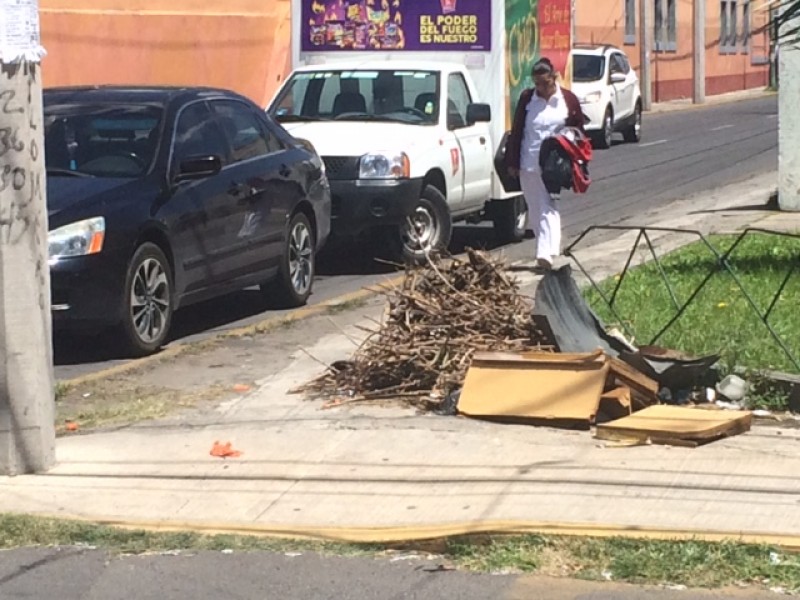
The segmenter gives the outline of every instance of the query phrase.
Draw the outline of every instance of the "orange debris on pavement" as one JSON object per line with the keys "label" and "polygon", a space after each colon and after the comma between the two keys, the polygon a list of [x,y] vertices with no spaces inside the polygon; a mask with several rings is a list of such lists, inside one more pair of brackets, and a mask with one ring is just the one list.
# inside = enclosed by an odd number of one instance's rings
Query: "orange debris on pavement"
{"label": "orange debris on pavement", "polygon": [[234,457],[238,457],[242,455],[242,451],[234,450],[230,441],[223,445],[219,441],[215,441],[209,455],[222,458]]}

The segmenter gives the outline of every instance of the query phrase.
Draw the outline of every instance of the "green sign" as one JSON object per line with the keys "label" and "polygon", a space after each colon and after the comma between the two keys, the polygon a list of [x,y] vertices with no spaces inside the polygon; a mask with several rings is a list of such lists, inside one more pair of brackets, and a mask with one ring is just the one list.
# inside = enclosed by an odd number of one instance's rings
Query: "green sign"
{"label": "green sign", "polygon": [[519,96],[524,89],[532,86],[531,75],[531,69],[539,55],[539,39],[538,6],[539,0],[505,0],[506,14],[506,45],[507,117],[507,128],[510,128],[510,122]]}

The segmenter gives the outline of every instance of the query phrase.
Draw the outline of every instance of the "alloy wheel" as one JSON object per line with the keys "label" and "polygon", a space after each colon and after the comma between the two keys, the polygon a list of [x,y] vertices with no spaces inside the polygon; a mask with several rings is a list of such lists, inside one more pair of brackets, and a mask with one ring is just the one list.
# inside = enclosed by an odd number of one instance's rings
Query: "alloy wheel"
{"label": "alloy wheel", "polygon": [[604,131],[605,143],[606,147],[610,147],[612,143],[613,129],[613,119],[611,114],[607,113],[605,118],[604,125]]}
{"label": "alloy wheel", "polygon": [[311,233],[303,222],[297,222],[291,231],[289,239],[289,277],[294,291],[300,296],[304,295],[311,286],[313,277],[313,246]]}
{"label": "alloy wheel", "polygon": [[142,342],[149,344],[159,339],[167,326],[171,309],[170,302],[170,287],[168,275],[163,265],[157,260],[153,258],[146,258],[139,266],[136,271],[131,288],[130,309],[133,329]]}

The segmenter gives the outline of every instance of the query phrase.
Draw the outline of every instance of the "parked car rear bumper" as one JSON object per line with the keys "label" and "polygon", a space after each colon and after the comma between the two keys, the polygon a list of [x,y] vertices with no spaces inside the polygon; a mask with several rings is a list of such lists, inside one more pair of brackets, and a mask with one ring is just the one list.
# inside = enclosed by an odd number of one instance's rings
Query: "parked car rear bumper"
{"label": "parked car rear bumper", "polygon": [[399,225],[413,212],[421,196],[423,182],[422,178],[393,180],[335,180],[330,182],[332,195],[332,234],[346,236],[356,235],[374,227]]}

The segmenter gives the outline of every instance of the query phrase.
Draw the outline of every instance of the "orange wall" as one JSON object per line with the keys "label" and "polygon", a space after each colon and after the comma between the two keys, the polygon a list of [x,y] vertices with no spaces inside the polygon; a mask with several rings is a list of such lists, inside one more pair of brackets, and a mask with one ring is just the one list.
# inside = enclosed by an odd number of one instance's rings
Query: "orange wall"
{"label": "orange wall", "polygon": [[40,0],[42,42],[48,53],[43,62],[43,78],[46,86],[90,84],[210,85],[234,89],[264,106],[290,68],[290,0],[102,0]]}
{"label": "orange wall", "polygon": [[[765,26],[768,19],[766,13],[758,10],[762,3],[756,0],[751,1],[751,27],[752,35],[749,54],[741,53],[725,55],[719,53],[720,17],[720,3],[716,0],[706,0],[706,94],[711,95],[752,88],[765,87],[768,83],[769,69],[767,65],[753,65],[752,61],[769,55],[769,41]],[[653,101],[662,101],[692,96],[693,84],[692,73],[693,39],[693,0],[678,0],[676,18],[677,52],[653,53],[651,61],[651,74],[653,81]],[[639,69],[640,61],[638,40],[639,28],[639,0],[635,2],[637,9],[637,45],[624,45],[624,0],[576,0],[576,43],[608,43],[620,46],[625,50],[634,68]],[[741,8],[739,8],[738,22],[741,27]]]}

